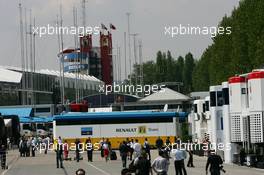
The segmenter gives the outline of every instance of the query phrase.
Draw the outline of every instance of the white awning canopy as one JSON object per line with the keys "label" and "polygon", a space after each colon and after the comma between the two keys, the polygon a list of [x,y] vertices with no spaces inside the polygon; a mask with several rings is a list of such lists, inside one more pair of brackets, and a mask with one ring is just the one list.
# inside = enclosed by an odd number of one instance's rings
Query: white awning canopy
{"label": "white awning canopy", "polygon": [[22,73],[16,72],[17,71],[13,71],[6,69],[0,68],[0,82],[18,83],[20,83],[22,77]]}
{"label": "white awning canopy", "polygon": [[166,89],[161,90],[146,97],[138,101],[141,102],[146,102],[163,101],[189,101],[190,99],[191,98],[185,95],[168,88],[164,88]]}

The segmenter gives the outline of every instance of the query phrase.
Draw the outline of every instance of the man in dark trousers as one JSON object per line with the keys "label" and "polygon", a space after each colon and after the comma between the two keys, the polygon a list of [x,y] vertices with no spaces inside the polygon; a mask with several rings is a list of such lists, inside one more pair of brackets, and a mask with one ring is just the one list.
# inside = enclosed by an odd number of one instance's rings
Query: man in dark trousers
{"label": "man in dark trousers", "polygon": [[93,146],[91,142],[91,140],[89,137],[86,141],[86,145],[87,153],[88,162],[93,162]]}
{"label": "man in dark trousers", "polygon": [[145,138],[145,141],[143,146],[146,153],[147,153],[149,161],[150,160],[151,160],[150,146],[147,138]]}
{"label": "man in dark trousers", "polygon": [[56,151],[56,159],[57,167],[58,169],[60,165],[60,168],[63,168],[63,151],[62,144],[57,144],[57,147],[55,151]]}
{"label": "man in dark trousers", "polygon": [[218,154],[217,156],[214,150],[213,152],[211,152],[208,158],[206,165],[206,174],[208,174],[208,168],[210,164],[210,170],[209,168],[211,175],[220,175],[220,170],[222,169],[222,165],[223,163],[222,159]]}
{"label": "man in dark trousers", "polygon": [[189,155],[189,159],[188,162],[187,167],[194,167],[193,162],[193,150],[188,150]]}
{"label": "man in dark trousers", "polygon": [[246,154],[244,149],[241,149],[240,154],[240,165],[243,166],[245,161]]}
{"label": "man in dark trousers", "polygon": [[5,145],[1,145],[0,150],[0,152],[1,166],[2,169],[7,169],[6,162],[6,155],[7,153]]}
{"label": "man in dark trousers", "polygon": [[79,162],[80,158],[80,149],[79,151],[80,144],[80,140],[78,139],[77,138],[75,142],[76,150],[75,149],[76,156],[76,161]]}
{"label": "man in dark trousers", "polygon": [[119,149],[121,158],[122,160],[122,164],[123,168],[126,168],[127,160],[128,153],[129,151],[129,147],[128,147],[126,142],[124,140],[120,145]]}

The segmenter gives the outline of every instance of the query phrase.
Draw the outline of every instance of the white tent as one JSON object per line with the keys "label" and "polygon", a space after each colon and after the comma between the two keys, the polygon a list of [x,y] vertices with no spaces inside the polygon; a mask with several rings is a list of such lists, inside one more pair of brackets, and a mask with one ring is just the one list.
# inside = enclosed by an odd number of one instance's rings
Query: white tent
{"label": "white tent", "polygon": [[17,71],[13,71],[6,69],[0,68],[0,82],[18,83],[20,83],[22,77],[22,73],[16,72]]}
{"label": "white tent", "polygon": [[140,100],[140,102],[146,102],[163,101],[189,101],[190,99],[191,98],[187,96],[171,89],[167,88],[166,88],[162,90],[161,90],[146,97]]}

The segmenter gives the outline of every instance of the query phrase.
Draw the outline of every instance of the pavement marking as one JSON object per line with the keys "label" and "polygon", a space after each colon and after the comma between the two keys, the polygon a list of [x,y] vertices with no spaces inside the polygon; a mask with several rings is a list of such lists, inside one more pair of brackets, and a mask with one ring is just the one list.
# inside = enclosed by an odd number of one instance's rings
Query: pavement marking
{"label": "pavement marking", "polygon": [[65,168],[64,166],[63,170],[64,174],[67,175],[68,175],[68,173]]}
{"label": "pavement marking", "polygon": [[86,162],[85,161],[86,164],[94,168],[99,171],[105,175],[112,175],[103,170],[90,163]]}

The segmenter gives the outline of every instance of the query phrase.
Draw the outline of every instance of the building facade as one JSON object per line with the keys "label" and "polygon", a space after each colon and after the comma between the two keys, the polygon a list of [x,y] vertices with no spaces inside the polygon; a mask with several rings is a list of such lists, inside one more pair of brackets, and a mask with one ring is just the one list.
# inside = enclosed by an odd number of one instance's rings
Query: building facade
{"label": "building facade", "polygon": [[[7,71],[13,73],[17,73],[22,77],[18,81],[14,79],[9,81],[2,79],[0,79],[0,105],[4,106],[11,105],[20,105],[43,104],[60,104],[61,102],[60,93],[61,95],[61,80],[59,71],[43,70],[36,71],[35,73],[29,72],[27,71],[23,72],[18,68],[3,68]],[[77,79],[78,83],[78,87],[81,91],[82,96],[85,96],[93,94],[98,93],[99,87],[103,82],[92,76],[82,75]],[[64,80],[65,100],[70,102],[76,100],[76,78],[75,74],[71,73],[65,73]]]}

